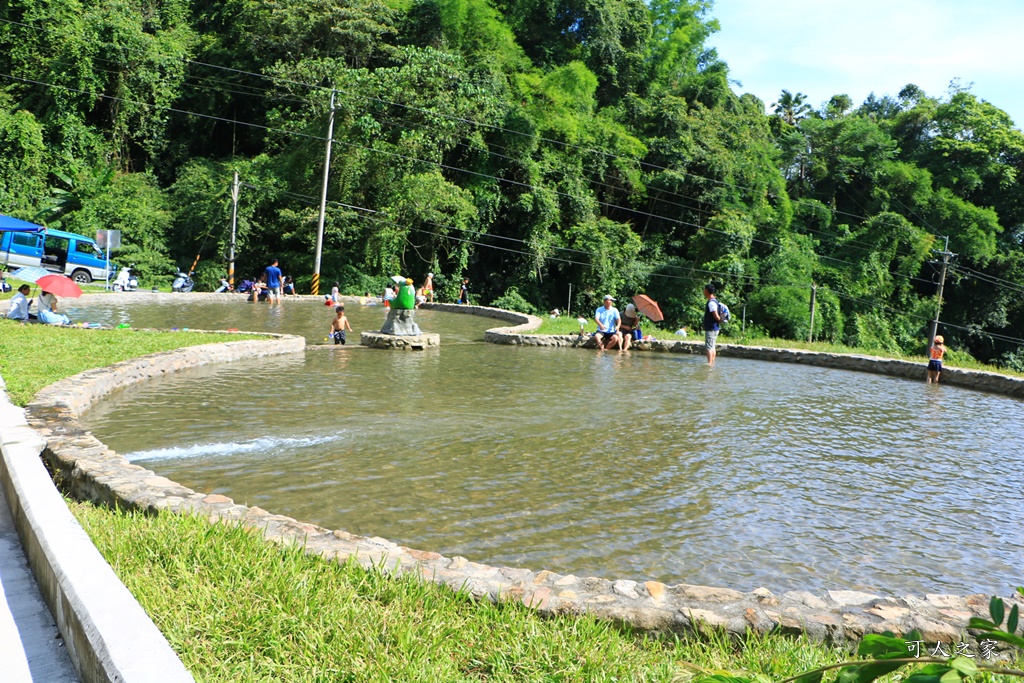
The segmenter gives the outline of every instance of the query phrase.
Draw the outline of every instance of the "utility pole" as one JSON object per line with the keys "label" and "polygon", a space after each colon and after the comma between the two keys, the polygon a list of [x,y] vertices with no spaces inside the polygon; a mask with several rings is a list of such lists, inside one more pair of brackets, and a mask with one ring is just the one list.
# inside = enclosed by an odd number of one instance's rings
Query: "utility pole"
{"label": "utility pole", "polygon": [[231,231],[229,244],[228,267],[228,281],[232,288],[234,284],[235,266],[235,255],[237,224],[237,213],[239,193],[239,179],[237,171],[233,175],[233,179],[231,191],[232,201]]}
{"label": "utility pole", "polygon": [[941,253],[943,259],[937,298],[937,304],[935,317],[932,323],[928,341],[928,349],[932,346],[936,335],[938,331],[939,319],[943,298],[944,284],[948,265],[951,258],[956,256],[956,254],[950,253],[948,249],[949,236],[945,236],[945,248]]}
{"label": "utility pole", "polygon": [[311,293],[317,296],[319,288],[324,226],[325,221],[326,201],[329,177],[335,110],[335,90],[332,88],[331,95],[329,116],[321,198],[315,252],[314,269],[311,286]]}
{"label": "utility pole", "polygon": [[816,284],[812,282],[812,287],[810,305],[810,329],[808,337],[808,343],[812,343],[813,339],[814,325],[816,302]]}

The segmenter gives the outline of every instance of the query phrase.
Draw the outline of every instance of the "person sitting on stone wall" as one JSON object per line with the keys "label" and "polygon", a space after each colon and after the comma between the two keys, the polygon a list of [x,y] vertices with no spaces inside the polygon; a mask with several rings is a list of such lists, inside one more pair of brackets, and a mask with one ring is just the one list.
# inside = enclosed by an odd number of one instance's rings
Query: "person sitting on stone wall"
{"label": "person sitting on stone wall", "polygon": [[620,312],[613,306],[615,299],[610,295],[605,295],[602,306],[597,308],[594,319],[597,324],[597,330],[594,336],[597,348],[601,350],[619,347],[621,351],[622,340],[619,328],[621,321]]}

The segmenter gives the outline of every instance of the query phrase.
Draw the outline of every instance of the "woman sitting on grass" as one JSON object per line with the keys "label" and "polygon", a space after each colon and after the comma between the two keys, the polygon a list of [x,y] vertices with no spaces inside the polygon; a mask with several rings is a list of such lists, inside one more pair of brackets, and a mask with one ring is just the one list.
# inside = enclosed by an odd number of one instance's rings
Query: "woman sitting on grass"
{"label": "woman sitting on grass", "polygon": [[57,313],[57,297],[51,293],[43,291],[37,299],[38,316],[40,321],[46,324],[57,325],[66,325],[70,324],[70,319],[65,315]]}

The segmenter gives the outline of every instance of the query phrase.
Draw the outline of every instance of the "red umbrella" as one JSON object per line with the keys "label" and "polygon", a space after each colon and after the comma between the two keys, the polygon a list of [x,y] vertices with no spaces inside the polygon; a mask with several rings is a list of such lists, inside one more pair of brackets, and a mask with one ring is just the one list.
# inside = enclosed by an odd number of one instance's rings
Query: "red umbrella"
{"label": "red umbrella", "polygon": [[42,291],[51,293],[60,297],[77,298],[82,295],[82,290],[74,281],[63,275],[52,274],[39,278],[35,283]]}
{"label": "red umbrella", "polygon": [[664,320],[664,316],[656,302],[646,295],[642,294],[633,296],[633,301],[636,306],[638,311],[654,322],[659,322]]}

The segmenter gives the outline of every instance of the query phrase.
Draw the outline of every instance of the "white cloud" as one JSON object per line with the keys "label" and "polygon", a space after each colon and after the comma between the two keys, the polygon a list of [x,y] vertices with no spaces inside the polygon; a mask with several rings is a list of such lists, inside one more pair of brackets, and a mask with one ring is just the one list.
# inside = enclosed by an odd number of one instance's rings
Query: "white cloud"
{"label": "white cloud", "polygon": [[974,93],[1008,111],[1019,124],[1024,122],[1024,83],[1019,71],[1024,61],[1024,42],[1017,35],[1024,24],[1024,3],[1007,0],[990,0],[970,6],[951,0],[862,0],[858,3],[817,0],[717,0],[713,13],[723,27],[710,41],[729,65],[732,77],[743,83],[742,91],[751,92],[770,104],[783,88],[806,93],[810,103],[821,104],[834,94],[847,93],[858,103],[870,93],[894,94],[905,85],[913,82],[935,97],[944,94],[951,79],[959,78],[963,84],[975,82]]}

